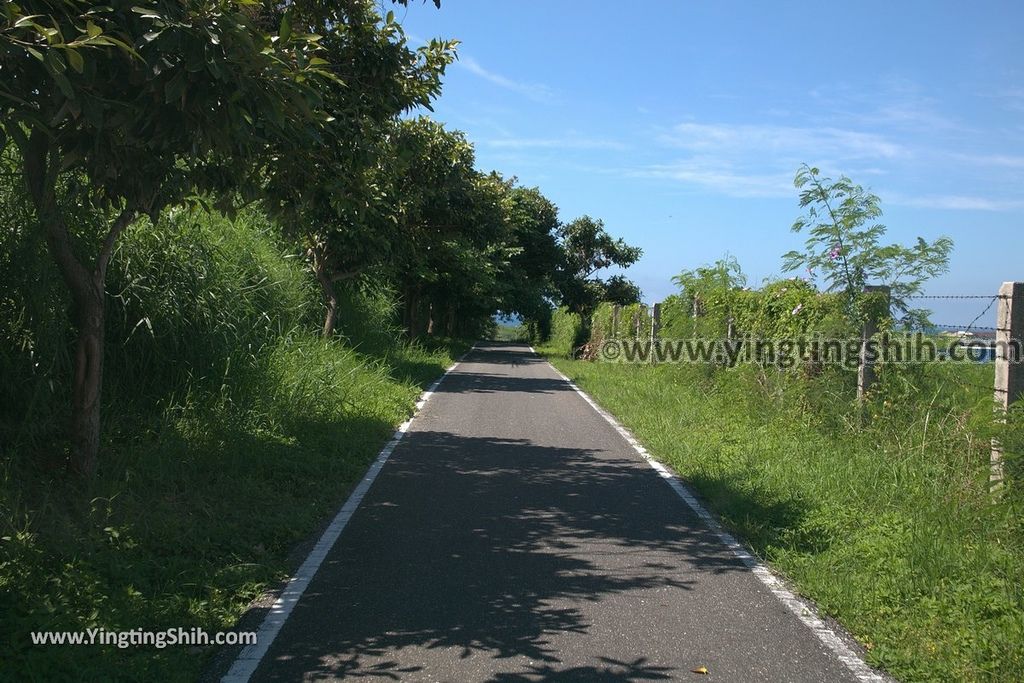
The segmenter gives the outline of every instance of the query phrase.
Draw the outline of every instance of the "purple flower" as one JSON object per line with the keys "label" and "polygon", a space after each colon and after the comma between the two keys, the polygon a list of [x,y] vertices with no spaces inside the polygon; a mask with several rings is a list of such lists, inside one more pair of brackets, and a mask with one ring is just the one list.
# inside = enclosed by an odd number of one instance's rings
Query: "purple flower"
{"label": "purple flower", "polygon": [[829,252],[829,256],[831,260],[836,260],[842,254],[842,250],[839,244],[835,244]]}

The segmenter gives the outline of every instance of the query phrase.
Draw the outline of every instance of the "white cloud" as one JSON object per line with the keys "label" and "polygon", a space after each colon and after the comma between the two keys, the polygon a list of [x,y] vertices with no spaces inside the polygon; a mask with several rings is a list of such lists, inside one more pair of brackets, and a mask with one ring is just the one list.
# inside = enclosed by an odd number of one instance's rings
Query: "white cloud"
{"label": "white cloud", "polygon": [[795,196],[793,185],[794,171],[766,172],[738,169],[723,161],[707,157],[696,157],[665,164],[657,164],[626,173],[634,177],[660,178],[674,180],[689,185],[706,189],[732,197],[772,197]]}
{"label": "white cloud", "polygon": [[1006,168],[1020,168],[1024,169],[1024,156],[1017,156],[997,154],[972,154],[954,153],[949,156],[959,161],[984,166],[992,166]]}
{"label": "white cloud", "polygon": [[909,155],[907,150],[877,134],[827,127],[802,127],[754,124],[717,124],[683,123],[676,126],[662,138],[665,143],[686,149],[730,157],[760,155],[766,164],[779,159],[791,160],[795,158],[811,162],[826,156],[842,160],[857,159],[891,159]]}
{"label": "white cloud", "polygon": [[614,140],[598,138],[579,138],[575,137],[555,138],[527,138],[505,137],[494,139],[484,140],[482,144],[495,148],[508,149],[568,149],[591,150],[610,150],[621,151],[629,149],[628,145]]}
{"label": "white cloud", "polygon": [[951,210],[998,211],[1010,211],[1024,208],[1024,201],[993,199],[976,196],[952,195],[932,195],[909,197],[890,192],[886,197],[894,204],[919,208]]}
{"label": "white cloud", "polygon": [[800,165],[806,163],[818,166],[828,175],[852,174],[855,168],[866,168],[878,175],[888,163],[912,157],[911,151],[879,134],[831,127],[788,126],[772,124],[736,124],[685,122],[671,128],[660,136],[660,142],[669,148],[685,151],[686,156],[637,169],[630,174],[639,177],[665,178],[733,197],[796,197],[793,178]]}
{"label": "white cloud", "polygon": [[471,57],[461,55],[457,63],[472,73],[500,87],[523,95],[538,102],[550,102],[555,100],[556,96],[553,90],[547,86],[542,84],[518,81],[488,70]]}

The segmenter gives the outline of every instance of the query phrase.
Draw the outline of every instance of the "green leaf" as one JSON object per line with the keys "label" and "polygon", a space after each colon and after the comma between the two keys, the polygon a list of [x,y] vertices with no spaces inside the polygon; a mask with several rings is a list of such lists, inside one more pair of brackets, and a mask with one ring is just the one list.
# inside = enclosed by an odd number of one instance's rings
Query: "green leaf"
{"label": "green leaf", "polygon": [[84,60],[81,55],[76,49],[66,48],[65,53],[68,62],[76,72],[81,73],[84,71]]}
{"label": "green leaf", "polygon": [[138,6],[132,6],[132,11],[139,14],[144,18],[151,18],[162,19],[161,15],[156,12],[152,9]]}
{"label": "green leaf", "polygon": [[90,38],[94,38],[102,33],[102,29],[90,20],[88,20],[86,26],[87,33]]}
{"label": "green leaf", "polygon": [[390,25],[394,23],[394,11],[388,11],[385,21],[387,25]]}
{"label": "green leaf", "polygon": [[290,39],[292,32],[292,11],[290,7],[285,13],[282,19],[279,30],[279,37],[282,42],[286,42]]}

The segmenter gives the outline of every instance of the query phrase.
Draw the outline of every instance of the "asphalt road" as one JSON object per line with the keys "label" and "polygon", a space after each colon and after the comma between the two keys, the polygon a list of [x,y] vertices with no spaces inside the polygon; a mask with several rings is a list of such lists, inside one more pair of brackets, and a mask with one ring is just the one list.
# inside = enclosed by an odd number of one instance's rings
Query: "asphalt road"
{"label": "asphalt road", "polygon": [[545,362],[522,346],[494,344],[475,350],[439,387],[392,455],[252,677],[259,681],[329,680],[347,678],[452,682],[709,680],[730,681],[856,681],[844,664],[740,562],[608,423]]}

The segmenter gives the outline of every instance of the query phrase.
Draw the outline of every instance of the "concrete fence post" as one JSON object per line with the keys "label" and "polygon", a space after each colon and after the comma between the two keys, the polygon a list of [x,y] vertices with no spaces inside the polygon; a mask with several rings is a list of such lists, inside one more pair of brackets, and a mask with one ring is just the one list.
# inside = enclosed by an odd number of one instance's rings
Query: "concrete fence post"
{"label": "concrete fence post", "polygon": [[655,303],[652,308],[651,317],[651,349],[650,353],[651,363],[656,363],[657,355],[655,348],[657,341],[657,337],[660,331],[661,303]]}
{"label": "concrete fence post", "polygon": [[[877,348],[873,351],[870,342],[879,329],[880,315],[881,311],[872,308],[865,320],[863,326],[858,368],[858,382],[857,397],[859,402],[863,405],[867,395],[877,383],[877,375],[875,367]],[[885,299],[885,311],[888,312],[889,299],[891,291],[889,286],[867,286],[863,289],[865,294],[881,293]]]}
{"label": "concrete fence post", "polygon": [[[1024,361],[1020,345],[1024,337],[1024,282],[1004,282],[999,289],[999,294],[996,321],[995,358],[995,383],[994,390],[996,403],[1004,414],[1013,403],[1024,396]],[[990,460],[990,485],[993,490],[998,489],[1002,484],[1004,476],[1003,461],[1003,446],[993,438]]]}
{"label": "concrete fence post", "polygon": [[617,304],[613,305],[612,326],[612,338],[618,338],[621,313],[621,305]]}

